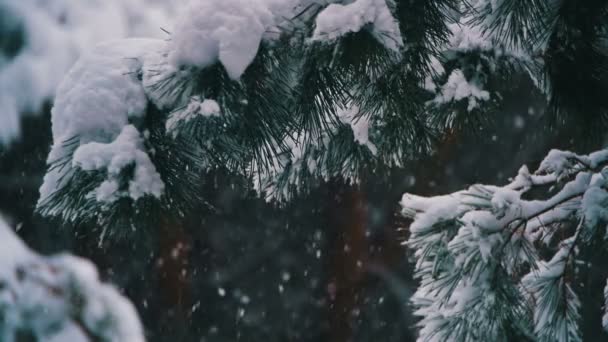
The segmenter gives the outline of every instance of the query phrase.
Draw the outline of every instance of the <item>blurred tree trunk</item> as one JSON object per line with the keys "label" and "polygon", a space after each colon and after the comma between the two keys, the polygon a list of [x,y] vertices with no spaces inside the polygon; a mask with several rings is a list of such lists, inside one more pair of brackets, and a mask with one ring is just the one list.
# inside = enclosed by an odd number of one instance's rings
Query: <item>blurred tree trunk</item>
{"label": "blurred tree trunk", "polygon": [[329,204],[326,210],[327,222],[332,234],[329,239],[329,243],[326,257],[329,271],[327,289],[330,330],[330,342],[344,342],[353,340],[353,321],[356,316],[360,306],[364,288],[365,268],[368,258],[368,243],[366,234],[367,211],[364,197],[361,191],[352,187],[334,181],[329,186]]}
{"label": "blurred tree trunk", "polygon": [[192,302],[192,286],[191,282],[190,265],[191,240],[184,227],[184,222],[175,222],[167,218],[163,218],[160,223],[159,228],[159,247],[158,256],[156,262],[159,278],[159,285],[166,302],[169,307],[173,308],[177,317],[186,320],[188,312]]}

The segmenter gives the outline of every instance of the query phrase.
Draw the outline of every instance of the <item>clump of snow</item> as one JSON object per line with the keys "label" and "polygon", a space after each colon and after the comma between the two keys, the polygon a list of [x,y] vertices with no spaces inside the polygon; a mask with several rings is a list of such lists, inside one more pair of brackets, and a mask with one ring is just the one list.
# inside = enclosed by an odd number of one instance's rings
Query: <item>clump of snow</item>
{"label": "clump of snow", "polygon": [[91,338],[95,337],[107,341],[123,341],[144,342],[144,337],[142,327],[133,305],[112,286],[101,283],[94,265],[87,261],[67,254],[50,257],[43,257],[31,251],[23,244],[6,224],[0,218],[0,284],[0,316],[2,320],[0,327],[0,340],[7,342],[17,342],[16,331],[30,333],[36,340],[50,341],[92,342]]}
{"label": "clump of snow", "polygon": [[435,225],[443,221],[453,220],[461,215],[465,212],[465,207],[461,202],[462,193],[457,193],[449,195],[427,198],[407,193],[403,195],[400,203],[403,209],[402,213],[406,216],[415,219],[410,227],[410,231],[414,233],[424,232],[430,229]]}
{"label": "clump of snow", "polygon": [[200,114],[204,116],[217,116],[221,114],[219,105],[216,101],[209,99],[205,99],[200,105]]}
{"label": "clump of snow", "polygon": [[59,87],[52,112],[53,136],[55,142],[76,135],[86,142],[94,140],[113,139],[129,121],[136,121],[144,116],[147,106],[146,94],[138,75],[149,56],[157,53],[163,49],[165,44],[156,40],[138,39],[131,39],[120,41],[111,41],[101,44],[83,56],[74,66],[66,76]]}
{"label": "clump of snow", "polygon": [[556,175],[560,179],[570,174],[577,163],[579,156],[572,152],[568,151],[564,151],[553,149],[546,156],[541,163],[537,172],[540,173],[552,173]]}
{"label": "clump of snow", "polygon": [[585,193],[582,199],[581,204],[580,216],[584,217],[586,225],[593,227],[601,222],[608,223],[608,192],[599,186],[591,186]]}
{"label": "clump of snow", "polygon": [[469,112],[478,107],[480,101],[487,101],[491,98],[489,92],[480,88],[478,84],[472,80],[467,80],[463,72],[459,69],[454,69],[450,75],[446,83],[442,87],[434,99],[429,102],[431,103],[439,105],[452,102],[453,101],[459,101],[464,99],[468,99],[468,105],[467,109]]}
{"label": "clump of snow", "polygon": [[[52,113],[52,121],[53,145],[48,157],[49,164],[69,157],[73,150],[65,144],[75,139],[76,147],[93,142],[108,144],[115,141],[129,123],[137,124],[142,121],[146,111],[148,101],[145,90],[138,77],[145,65],[155,63],[166,46],[165,42],[159,40],[129,39],[101,44],[81,58],[66,76],[59,87]],[[70,168],[55,168],[46,173],[40,192],[40,203],[44,202],[54,191],[64,185],[61,181]],[[101,193],[108,194],[108,190],[117,187],[107,182],[99,189]],[[134,126],[130,131],[136,130]]]}
{"label": "clump of snow", "polygon": [[337,114],[340,119],[342,123],[349,125],[352,129],[355,141],[361,145],[365,146],[369,149],[371,153],[375,155],[377,152],[377,148],[369,138],[369,117],[365,115],[360,115],[359,109],[356,105],[352,105],[345,109],[340,109]]}
{"label": "clump of snow", "polygon": [[102,1],[84,0],[55,0],[51,1],[25,0],[14,1],[0,0],[0,21],[7,25],[11,23],[14,34],[22,34],[24,44],[14,56],[9,57],[0,52],[0,117],[3,123],[0,127],[0,144],[7,144],[20,135],[20,123],[22,115],[39,113],[44,103],[52,99],[57,86],[81,53],[103,41],[137,35],[142,35],[159,38],[166,34],[159,29],[170,24],[173,11],[166,5],[154,0],[108,0]]}
{"label": "clump of snow", "polygon": [[597,168],[604,164],[608,163],[608,149],[604,149],[592,153],[588,155],[586,159],[589,163],[588,166],[592,168]]}
{"label": "clump of snow", "polygon": [[527,166],[525,164],[519,169],[517,177],[513,178],[510,184],[505,187],[515,190],[525,191],[529,190],[531,186],[540,185],[554,183],[557,178],[552,174],[539,175],[537,174],[531,174]]}
{"label": "clump of snow", "polygon": [[491,200],[493,214],[498,218],[504,217],[508,211],[513,210],[517,210],[517,204],[519,203],[521,194],[520,192],[506,188],[498,188],[494,193]]}
{"label": "clump of snow", "polygon": [[258,48],[266,29],[273,24],[273,15],[265,4],[261,1],[233,0],[225,0],[223,1],[191,1],[184,9],[171,36],[171,51],[169,57],[170,63],[176,67],[189,66],[203,68],[220,61],[232,79],[239,79],[245,70],[257,54]]}
{"label": "clump of snow", "polygon": [[386,0],[357,0],[346,5],[340,4],[331,4],[319,13],[316,19],[312,41],[332,41],[348,33],[361,31],[367,25],[371,25],[371,31],[375,38],[382,43],[388,48],[397,51],[403,46],[403,41],[397,21],[393,16]]}
{"label": "clump of snow", "polygon": [[113,142],[107,144],[95,142],[91,142],[78,147],[73,156],[73,166],[86,171],[101,170],[107,172],[107,178],[94,192],[96,199],[103,202],[112,202],[121,196],[117,191],[121,173],[126,167],[134,166],[133,176],[129,183],[128,196],[135,200],[145,195],[151,195],[158,198],[162,195],[164,184],[154,165],[145,151],[143,140],[138,130],[133,125],[127,125]]}
{"label": "clump of snow", "polygon": [[484,34],[482,27],[469,24],[472,18],[468,17],[463,17],[459,22],[448,24],[448,29],[452,32],[449,41],[449,48],[453,50],[460,51],[483,50],[489,50],[495,47],[490,38]]}
{"label": "clump of snow", "polygon": [[171,133],[175,136],[177,134],[176,130],[179,124],[183,122],[187,122],[198,116],[207,117],[218,116],[222,113],[219,105],[215,100],[207,99],[201,100],[200,96],[195,96],[190,99],[190,103],[183,109],[172,113],[166,122],[166,129],[167,133]]}

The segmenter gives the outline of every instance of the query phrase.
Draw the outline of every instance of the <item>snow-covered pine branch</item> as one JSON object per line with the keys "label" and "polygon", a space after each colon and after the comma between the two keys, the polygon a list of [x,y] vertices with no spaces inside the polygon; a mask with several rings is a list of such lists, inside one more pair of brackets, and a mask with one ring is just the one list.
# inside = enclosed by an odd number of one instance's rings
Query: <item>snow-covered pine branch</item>
{"label": "snow-covered pine branch", "polygon": [[[182,15],[171,32],[171,40],[132,39],[104,43],[83,55],[60,85],[52,112],[54,144],[48,158],[49,169],[45,177],[38,206],[40,213],[70,221],[92,220],[106,227],[118,217],[126,217],[132,223],[142,223],[131,215],[115,215],[118,210],[131,207],[133,212],[148,216],[146,212],[133,207],[161,208],[180,217],[190,207],[204,202],[199,191],[201,175],[210,169],[221,167],[255,176],[264,182],[258,187],[272,198],[288,199],[295,189],[309,188],[312,179],[344,175],[347,169],[356,180],[360,167],[351,156],[351,151],[363,151],[363,157],[371,159],[378,150],[370,138],[368,114],[360,109],[354,95],[364,74],[354,69],[364,67],[373,55],[383,56],[378,71],[388,67],[388,55],[397,55],[402,44],[396,19],[391,13],[394,3],[384,0],[359,0],[347,6],[307,0],[279,1],[268,0],[252,1],[234,0],[219,2],[194,0],[181,9]],[[345,38],[362,34],[369,39],[370,48],[360,56],[338,51]],[[287,160],[320,168],[309,168],[307,179],[287,175],[295,173]],[[328,20],[356,20],[348,30],[337,32],[330,27]],[[309,161],[303,163],[285,155],[298,155],[294,147],[305,150]],[[406,159],[405,148],[397,148],[401,155],[387,160]],[[266,184],[280,184],[281,197]],[[343,58],[358,58],[356,67]]]}
{"label": "snow-covered pine branch", "polygon": [[[83,55],[61,83],[52,111],[53,144],[38,206],[39,213],[72,221],[92,221],[107,228],[122,217],[128,227],[153,222],[148,212],[171,214],[178,218],[206,201],[200,191],[206,173],[220,168],[254,180],[256,189],[269,200],[287,200],[330,178],[341,178],[357,184],[363,175],[401,166],[431,151],[434,138],[447,132],[482,129],[504,99],[501,93],[515,87],[512,77],[537,85],[540,91],[558,95],[539,79],[544,79],[536,55],[556,57],[559,53],[545,53],[551,46],[535,44],[538,27],[530,22],[554,20],[557,12],[534,1],[504,0],[479,0],[472,3],[460,0],[403,1],[391,0],[326,1],[322,0],[189,0],[174,28],[169,28],[170,40],[136,39],[105,42]],[[552,35],[554,26],[544,25],[542,35]],[[576,32],[576,22],[560,25]],[[501,32],[510,31],[509,39],[501,39]]]}
{"label": "snow-covered pine branch", "polygon": [[608,221],[608,150],[601,150],[585,156],[566,151],[552,150],[541,163],[537,171],[532,175],[524,165],[510,184],[504,186],[474,185],[465,190],[447,195],[427,198],[405,193],[401,202],[404,215],[413,219],[407,245],[415,251],[416,273],[420,285],[412,300],[419,317],[420,341],[507,341],[511,338],[544,341],[580,341],[582,337],[579,327],[581,302],[577,294],[584,285],[584,277],[594,248],[605,248],[606,228]]}
{"label": "snow-covered pine branch", "polygon": [[39,255],[27,248],[6,223],[0,217],[0,341],[13,342],[29,340],[45,341],[96,342],[113,342],[120,341],[141,342],[145,341],[142,327],[134,306],[113,287],[101,282],[94,266],[89,261],[67,254],[46,257]]}

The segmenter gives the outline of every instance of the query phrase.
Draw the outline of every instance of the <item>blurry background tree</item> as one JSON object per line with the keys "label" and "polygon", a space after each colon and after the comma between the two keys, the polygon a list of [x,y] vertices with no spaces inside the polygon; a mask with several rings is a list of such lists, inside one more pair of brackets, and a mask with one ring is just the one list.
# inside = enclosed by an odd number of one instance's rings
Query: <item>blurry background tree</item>
{"label": "blurry background tree", "polygon": [[[1,1],[3,15],[11,17],[1,34],[4,57],[0,71],[0,89],[14,97],[3,103],[26,103],[3,110],[4,142],[14,141],[20,120],[24,120],[22,140],[4,146],[0,168],[7,181],[1,183],[2,208],[23,225],[19,233],[45,252],[67,247],[96,261],[103,275],[121,285],[136,304],[152,339],[212,340],[406,340],[415,337],[407,303],[411,283],[401,239],[405,238],[393,213],[403,191],[427,194],[450,191],[474,182],[503,182],[521,163],[539,160],[551,145],[581,150],[601,144],[604,114],[603,41],[605,6],[601,1],[581,5],[567,0],[546,4],[542,1],[381,1],[361,0],[330,5],[327,1],[218,3],[198,1],[169,33],[170,42],[127,42],[127,50],[111,44],[84,59],[64,84],[54,115],[54,146],[49,158],[51,175],[38,206],[42,213],[69,221],[75,230],[53,230],[46,219],[32,216],[50,137],[48,107],[39,105],[51,100],[53,89],[85,45],[70,45],[63,49],[43,35],[53,31],[45,27],[29,27],[32,15],[47,15],[65,34],[107,27],[130,27],[142,22],[153,28],[163,1],[110,2],[58,2],[55,8],[37,2]],[[42,75],[34,59],[49,60],[33,43],[43,40],[52,52],[76,51],[49,66],[58,77],[13,82],[23,75]],[[116,174],[107,171],[114,152],[111,143],[118,137],[139,157]],[[127,28],[111,35],[75,34],[75,41],[87,43],[144,32]],[[155,181],[141,183],[144,195],[135,200],[129,184],[137,183],[138,167]],[[92,160],[83,152],[72,167],[72,154],[81,147],[111,156],[109,160]],[[101,89],[98,77],[113,77],[110,92],[83,93],[79,87]],[[112,91],[132,94],[128,108],[114,106]],[[235,17],[234,26],[248,31],[225,36],[216,31]],[[99,6],[111,8],[122,15],[103,17]],[[47,116],[38,119],[14,114],[30,112]],[[96,20],[82,20],[84,13],[100,15]],[[21,58],[24,70],[11,71]],[[71,16],[70,10],[88,8]],[[123,18],[122,25],[107,25]],[[29,89],[41,82],[47,87]],[[260,193],[272,203],[258,199]]]}
{"label": "blurry background tree", "polygon": [[0,269],[0,337],[4,342],[41,341],[106,342],[122,341],[145,342],[143,330],[134,306],[113,287],[100,282],[95,266],[83,259],[66,254],[49,257],[43,257],[28,249],[0,216],[0,251],[1,256]]}

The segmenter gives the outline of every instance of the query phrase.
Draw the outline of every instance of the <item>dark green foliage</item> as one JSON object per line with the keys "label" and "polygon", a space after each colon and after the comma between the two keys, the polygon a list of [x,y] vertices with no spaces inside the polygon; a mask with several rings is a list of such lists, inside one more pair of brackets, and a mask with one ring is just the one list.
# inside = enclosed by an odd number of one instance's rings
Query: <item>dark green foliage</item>
{"label": "dark green foliage", "polygon": [[492,2],[488,1],[480,8],[475,9],[476,14],[472,19],[472,23],[481,26],[485,32],[494,37],[501,43],[511,47],[524,47],[530,49],[538,48],[538,44],[542,42],[550,28],[551,23],[554,18],[551,14],[554,9],[551,6],[550,2],[541,0],[508,0],[495,2],[497,8],[493,8]]}
{"label": "dark green foliage", "polygon": [[552,128],[571,126],[573,136],[585,131],[590,146],[597,146],[602,132],[605,127],[608,104],[604,95],[608,89],[606,80],[608,57],[606,46],[606,22],[608,11],[608,2],[604,0],[581,1],[569,0],[550,2],[539,0],[524,1],[516,0],[503,0],[496,3],[498,8],[492,9],[491,2],[487,2],[483,8],[477,10],[473,22],[483,28],[499,41],[509,47],[516,47],[530,56],[531,65],[530,72],[548,96],[550,107],[547,124]]}
{"label": "dark green foliage", "polygon": [[400,0],[396,1],[395,16],[399,22],[400,29],[406,45],[403,64],[408,67],[403,71],[409,71],[409,76],[414,78],[417,82],[422,82],[426,76],[433,72],[429,65],[431,58],[440,56],[449,39],[451,32],[446,24],[457,22],[461,14],[459,6],[462,2],[455,0],[447,0],[425,1]]}

